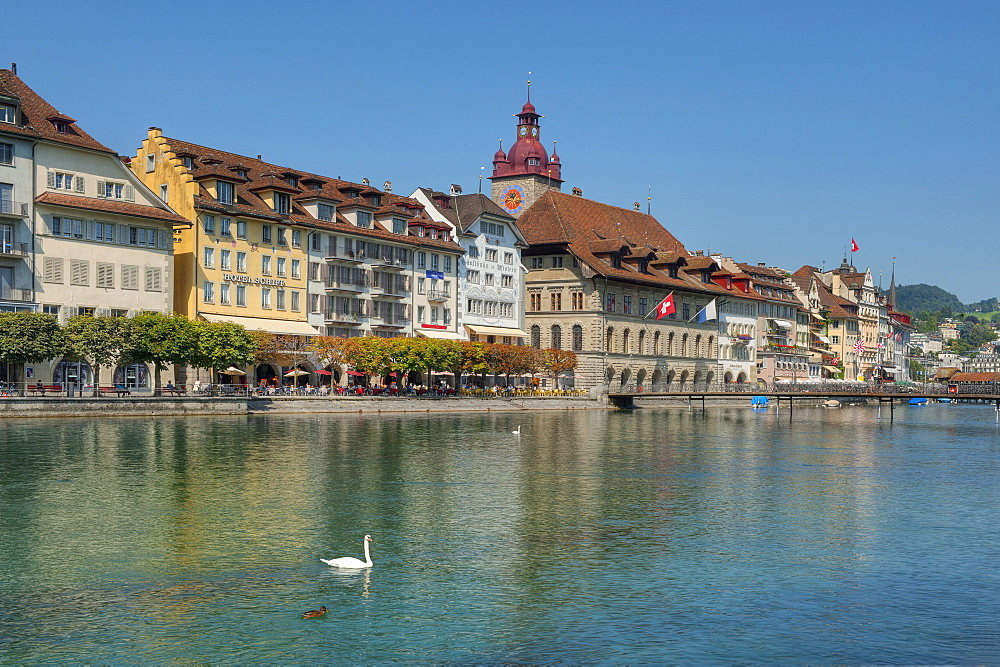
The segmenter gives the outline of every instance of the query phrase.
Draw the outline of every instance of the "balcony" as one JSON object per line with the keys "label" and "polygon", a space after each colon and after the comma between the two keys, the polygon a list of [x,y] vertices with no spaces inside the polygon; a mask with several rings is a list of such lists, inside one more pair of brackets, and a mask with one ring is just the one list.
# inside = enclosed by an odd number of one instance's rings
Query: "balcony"
{"label": "balcony", "polygon": [[364,254],[353,251],[340,251],[339,254],[335,247],[328,247],[325,257],[326,261],[336,261],[354,264],[359,264],[363,262],[364,258]]}
{"label": "balcony", "polygon": [[374,328],[385,328],[400,329],[409,325],[410,321],[408,318],[396,317],[394,318],[385,319],[377,318],[372,318],[371,325]]}
{"label": "balcony", "polygon": [[28,289],[11,288],[6,286],[0,286],[0,300],[26,302],[34,302],[32,290]]}
{"label": "balcony", "polygon": [[0,243],[0,256],[21,258],[29,256],[29,244],[25,243]]}
{"label": "balcony", "polygon": [[337,312],[324,312],[324,320],[329,324],[352,325],[360,325],[363,318],[363,315],[357,313]]}
{"label": "balcony", "polygon": [[377,298],[381,297],[388,298],[404,298],[409,295],[409,290],[406,289],[397,285],[388,285],[386,286],[373,286],[372,289],[381,292],[377,294],[373,294],[373,297]]}
{"label": "balcony", "polygon": [[376,257],[371,259],[372,265],[390,269],[403,270],[406,268],[406,264],[401,260],[397,258]]}
{"label": "balcony", "polygon": [[332,279],[328,279],[325,284],[326,291],[337,291],[355,293],[359,293],[363,291],[368,287],[367,280],[347,281]]}
{"label": "balcony", "polygon": [[7,217],[24,218],[28,217],[28,204],[7,199],[0,199],[0,215]]}
{"label": "balcony", "polygon": [[427,295],[427,300],[437,302],[450,300],[450,291],[440,290],[428,290]]}

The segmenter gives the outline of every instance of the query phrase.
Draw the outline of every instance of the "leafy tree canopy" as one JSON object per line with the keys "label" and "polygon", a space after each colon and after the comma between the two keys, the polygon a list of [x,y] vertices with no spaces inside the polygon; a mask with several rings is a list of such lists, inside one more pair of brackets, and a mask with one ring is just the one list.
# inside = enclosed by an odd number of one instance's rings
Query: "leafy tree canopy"
{"label": "leafy tree canopy", "polygon": [[11,363],[36,363],[64,356],[67,346],[65,335],[55,315],[25,312],[0,313],[0,361]]}

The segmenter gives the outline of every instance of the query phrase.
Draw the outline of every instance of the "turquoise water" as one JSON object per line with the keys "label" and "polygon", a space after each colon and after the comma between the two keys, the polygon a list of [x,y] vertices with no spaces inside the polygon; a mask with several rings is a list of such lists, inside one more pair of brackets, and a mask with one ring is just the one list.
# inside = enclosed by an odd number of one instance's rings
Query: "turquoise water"
{"label": "turquoise water", "polygon": [[[284,416],[74,420],[4,420],[0,427],[0,662],[364,662],[789,662],[996,663],[1000,660],[1000,435],[990,406],[937,405],[897,408],[895,424],[877,420],[874,408],[796,409],[794,414],[734,409],[450,415]],[[336,572],[317,559],[362,554],[362,535],[373,534],[373,569]],[[331,610],[323,619],[305,621],[301,614],[324,604]]]}

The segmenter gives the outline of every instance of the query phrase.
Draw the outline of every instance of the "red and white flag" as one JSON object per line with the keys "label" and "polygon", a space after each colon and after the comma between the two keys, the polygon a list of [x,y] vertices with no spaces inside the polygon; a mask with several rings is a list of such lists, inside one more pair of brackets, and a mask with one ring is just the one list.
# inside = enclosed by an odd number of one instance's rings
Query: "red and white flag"
{"label": "red and white flag", "polygon": [[901,342],[902,340],[902,332],[900,332],[896,334],[895,339],[897,342]]}
{"label": "red and white flag", "polygon": [[865,351],[865,344],[864,340],[859,338],[853,346],[854,351],[859,354]]}
{"label": "red and white flag", "polygon": [[851,252],[856,252],[860,249],[854,238],[852,236],[851,243]]}
{"label": "red and white flag", "polygon": [[677,311],[676,309],[673,297],[673,292],[671,292],[656,306],[655,311],[657,320],[661,319]]}

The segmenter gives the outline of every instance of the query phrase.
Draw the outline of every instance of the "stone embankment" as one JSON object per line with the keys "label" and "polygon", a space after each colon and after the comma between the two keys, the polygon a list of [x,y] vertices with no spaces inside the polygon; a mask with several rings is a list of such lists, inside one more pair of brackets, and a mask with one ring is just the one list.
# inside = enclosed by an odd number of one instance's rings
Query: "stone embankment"
{"label": "stone embankment", "polygon": [[139,416],[231,415],[314,413],[399,413],[570,410],[615,409],[605,402],[587,397],[412,398],[374,397],[190,397],[75,398],[5,398],[0,401],[0,417],[72,417]]}

